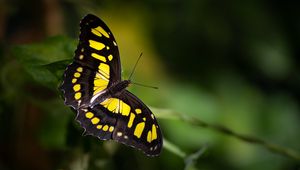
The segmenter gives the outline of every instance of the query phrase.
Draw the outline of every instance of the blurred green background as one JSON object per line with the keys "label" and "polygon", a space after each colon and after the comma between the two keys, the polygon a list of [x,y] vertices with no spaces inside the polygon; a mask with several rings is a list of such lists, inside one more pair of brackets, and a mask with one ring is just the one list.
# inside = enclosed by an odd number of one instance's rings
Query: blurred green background
{"label": "blurred green background", "polygon": [[[213,170],[217,169],[274,170],[297,170],[300,166],[299,160],[268,151],[265,147],[249,143],[210,128],[191,125],[189,121],[174,118],[178,114],[191,119],[196,118],[205,122],[225,126],[234,131],[285,147],[295,152],[300,152],[300,66],[300,22],[299,3],[295,1],[248,0],[244,1],[168,0],[90,1],[82,0],[17,0],[9,1],[1,0],[0,5],[0,91],[0,170],[25,169],[61,170],[66,169],[78,170],[85,169],[197,169]],[[164,137],[169,141],[159,157],[151,158],[136,150],[114,142],[104,142],[90,136],[82,136],[83,130],[74,119],[76,114],[63,104],[63,100],[58,89],[64,69],[72,60],[78,42],[79,22],[89,12],[103,19],[112,31],[119,45],[124,79],[128,77],[139,54],[143,52],[143,57],[134,75],[134,81],[160,87],[156,90],[131,85],[129,90],[134,93],[152,108],[161,126]],[[204,151],[191,162],[184,158],[200,150]],[[173,152],[172,148],[181,152]]]}

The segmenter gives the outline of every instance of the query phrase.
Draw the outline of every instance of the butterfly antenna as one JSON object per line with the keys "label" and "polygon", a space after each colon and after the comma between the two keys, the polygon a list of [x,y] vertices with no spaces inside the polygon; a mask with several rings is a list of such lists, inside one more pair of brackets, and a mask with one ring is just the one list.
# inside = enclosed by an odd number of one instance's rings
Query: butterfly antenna
{"label": "butterfly antenna", "polygon": [[137,66],[137,65],[143,54],[144,53],[141,53],[137,60],[131,73],[128,79],[129,80],[131,80],[131,78]]}
{"label": "butterfly antenna", "polygon": [[156,89],[157,89],[159,88],[155,86],[151,86],[138,83],[134,82],[130,82],[133,84],[138,85],[144,87]]}

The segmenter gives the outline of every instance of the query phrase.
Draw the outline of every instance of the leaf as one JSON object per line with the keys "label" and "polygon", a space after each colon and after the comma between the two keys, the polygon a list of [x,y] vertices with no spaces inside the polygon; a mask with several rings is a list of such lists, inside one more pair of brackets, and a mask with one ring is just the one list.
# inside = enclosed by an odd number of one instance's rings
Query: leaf
{"label": "leaf", "polygon": [[20,45],[13,47],[13,54],[19,61],[26,71],[39,83],[51,88],[57,88],[58,84],[62,77],[64,69],[66,68],[67,64],[71,62],[76,46],[76,41],[73,40],[66,37],[60,36],[55,36],[57,37],[52,37],[40,43],[36,44],[32,44]]}

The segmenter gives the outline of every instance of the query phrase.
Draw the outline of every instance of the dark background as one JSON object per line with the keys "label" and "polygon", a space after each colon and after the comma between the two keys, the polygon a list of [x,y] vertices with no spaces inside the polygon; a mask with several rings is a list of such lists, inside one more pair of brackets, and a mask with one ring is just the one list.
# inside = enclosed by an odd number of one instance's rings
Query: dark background
{"label": "dark background", "polygon": [[[81,0],[13,0],[0,2],[0,103],[0,169],[136,169],[230,169],[263,170],[270,169],[274,170],[299,169],[299,160],[268,151],[265,147],[249,143],[215,130],[210,127],[198,127],[181,119],[173,119],[179,114],[192,119],[196,118],[208,123],[226,126],[233,131],[272,143],[284,148],[289,148],[292,153],[300,151],[299,139],[300,135],[300,80],[299,71],[300,18],[299,3],[291,1],[249,0],[244,1],[172,0],[89,1]],[[58,89],[64,69],[71,61],[78,42],[79,22],[87,13],[93,13],[105,21],[112,31],[119,45],[124,79],[128,77],[139,54],[143,51],[143,56],[134,75],[134,81],[149,85],[159,86],[158,91],[133,85],[130,90],[151,107],[161,126],[164,137],[167,141],[160,157],[150,158],[137,150],[112,142],[104,142],[92,137],[82,135],[83,130],[74,119],[76,114],[63,104],[63,99]],[[202,149],[205,151],[191,163],[184,158]],[[183,155],[173,150],[181,150]]]}

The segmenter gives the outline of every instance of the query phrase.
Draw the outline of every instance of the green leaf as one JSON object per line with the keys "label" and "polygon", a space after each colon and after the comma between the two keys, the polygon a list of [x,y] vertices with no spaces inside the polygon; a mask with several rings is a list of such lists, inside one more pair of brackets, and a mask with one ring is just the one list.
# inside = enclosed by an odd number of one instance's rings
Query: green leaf
{"label": "green leaf", "polygon": [[71,62],[73,57],[76,46],[76,41],[62,36],[58,36],[56,37],[52,37],[44,41],[37,44],[32,44],[20,45],[13,47],[13,55],[18,59],[21,64],[30,75],[38,82],[48,87],[53,88],[57,87],[62,77],[64,69],[66,68],[67,64]]}

